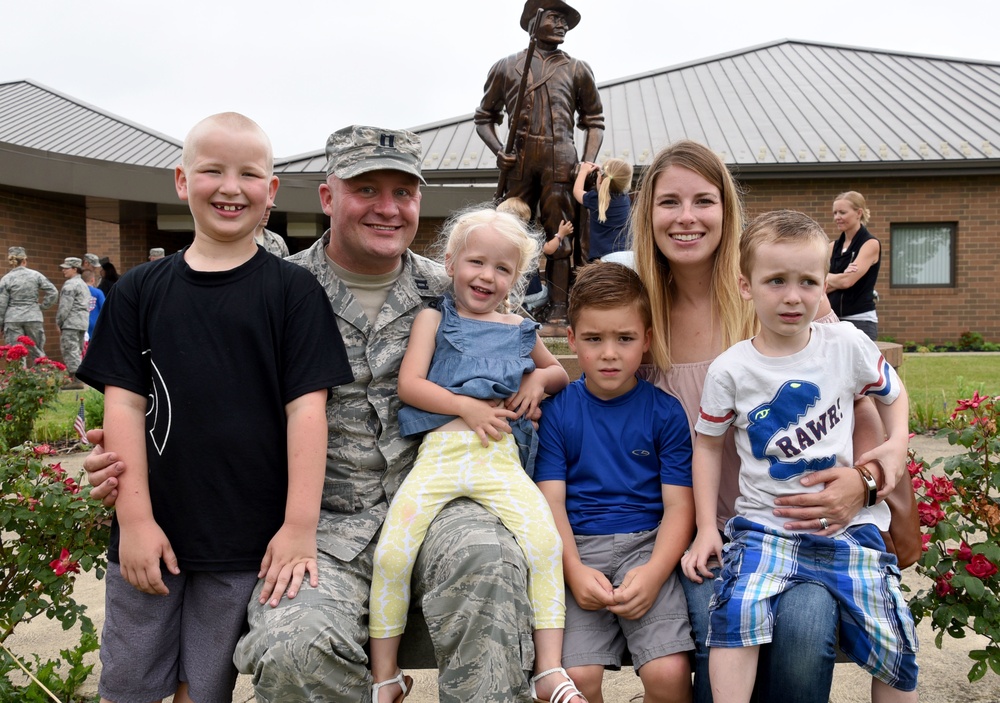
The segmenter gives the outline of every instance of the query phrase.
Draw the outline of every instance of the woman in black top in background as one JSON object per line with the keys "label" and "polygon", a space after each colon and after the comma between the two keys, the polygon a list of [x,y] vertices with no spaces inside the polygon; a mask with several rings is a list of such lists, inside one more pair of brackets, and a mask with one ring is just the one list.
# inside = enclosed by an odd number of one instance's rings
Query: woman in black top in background
{"label": "woman in black top in background", "polygon": [[840,319],[852,323],[873,340],[877,339],[877,323],[875,286],[880,268],[881,247],[879,241],[864,227],[870,217],[870,212],[862,195],[854,190],[838,195],[833,204],[833,214],[836,225],[841,231],[840,237],[831,244],[830,272],[827,278],[827,294],[831,307]]}

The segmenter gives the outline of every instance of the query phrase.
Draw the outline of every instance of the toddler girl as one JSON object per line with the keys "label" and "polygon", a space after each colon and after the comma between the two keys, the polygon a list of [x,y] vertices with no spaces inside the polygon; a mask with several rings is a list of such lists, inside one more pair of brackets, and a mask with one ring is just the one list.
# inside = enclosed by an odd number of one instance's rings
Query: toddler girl
{"label": "toddler girl", "polygon": [[535,323],[508,312],[508,298],[538,257],[538,242],[515,216],[485,208],[456,217],[448,231],[444,266],[454,285],[435,308],[425,309],[416,316],[399,374],[398,395],[407,404],[398,415],[403,436],[426,432],[413,468],[392,501],[374,557],[370,623],[373,701],[402,701],[413,682],[399,671],[396,658],[408,608],[412,568],[428,527],[444,505],[460,496],[474,500],[498,517],[515,536],[529,565],[529,592],[535,615],[536,676],[531,679],[531,695],[537,700],[581,703],[584,699],[560,666],[564,618],[564,586],[561,563],[562,545],[548,505],[526,472],[532,470],[534,435],[529,419],[545,395],[556,393],[568,384],[567,374],[537,336]]}

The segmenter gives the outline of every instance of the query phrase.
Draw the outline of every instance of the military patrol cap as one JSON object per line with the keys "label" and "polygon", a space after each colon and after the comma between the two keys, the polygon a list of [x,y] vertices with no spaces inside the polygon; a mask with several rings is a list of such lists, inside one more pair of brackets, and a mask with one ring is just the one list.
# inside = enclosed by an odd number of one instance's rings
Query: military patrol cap
{"label": "military patrol cap", "polygon": [[396,170],[413,175],[425,183],[420,170],[421,148],[419,136],[409,131],[381,129],[376,127],[353,125],[337,131],[329,136],[326,147],[327,162],[326,173],[345,180],[375,170]]}
{"label": "military patrol cap", "polygon": [[154,256],[161,257],[165,256],[165,248],[154,247],[149,250],[149,255],[150,257]]}
{"label": "military patrol cap", "polygon": [[97,255],[90,253],[86,253],[83,258],[87,262],[94,267],[99,267],[100,265],[99,257]]}
{"label": "military patrol cap", "polygon": [[77,257],[67,257],[61,265],[60,263],[60,268],[64,269],[71,268],[82,268],[82,260]]}
{"label": "military patrol cap", "polygon": [[24,248],[20,246],[11,246],[8,250],[8,256],[13,257],[20,259],[26,258],[26,252]]}
{"label": "military patrol cap", "polygon": [[520,21],[520,25],[525,31],[529,31],[529,23],[535,17],[538,9],[557,11],[565,16],[568,25],[568,29],[571,30],[577,26],[581,20],[581,16],[579,12],[561,0],[526,0]]}

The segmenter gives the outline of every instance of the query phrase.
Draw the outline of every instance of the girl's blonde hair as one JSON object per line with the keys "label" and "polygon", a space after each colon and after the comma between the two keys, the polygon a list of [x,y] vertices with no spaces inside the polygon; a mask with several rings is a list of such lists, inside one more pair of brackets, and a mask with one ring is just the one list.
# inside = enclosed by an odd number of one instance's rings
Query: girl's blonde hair
{"label": "girl's blonde hair", "polygon": [[663,370],[670,369],[670,318],[672,275],[669,262],[656,245],[653,228],[654,191],[657,179],[672,166],[684,168],[694,172],[719,189],[723,210],[722,231],[712,270],[711,290],[713,317],[717,315],[721,324],[723,349],[750,337],[756,331],[756,319],[752,305],[741,297],[738,284],[739,268],[739,245],[744,219],[740,190],[723,161],[710,149],[693,141],[681,140],[661,150],[641,179],[635,204],[631,211],[630,232],[636,268],[648,291],[653,314],[651,351],[654,363]]}
{"label": "girl's blonde hair", "polygon": [[870,211],[863,195],[855,191],[848,191],[837,195],[833,202],[840,200],[844,200],[850,203],[853,208],[860,211],[861,215],[860,220],[862,225],[867,225],[870,218]]}
{"label": "girl's blonde hair", "polygon": [[504,212],[514,215],[524,222],[529,222],[532,218],[532,212],[529,205],[522,199],[518,197],[509,197],[496,206],[497,212]]}
{"label": "girl's blonde hair", "polygon": [[9,266],[14,267],[20,266],[21,262],[25,261],[27,257],[20,257],[9,254],[7,258]]}
{"label": "girl's blonde hair", "polygon": [[491,228],[497,236],[497,241],[510,244],[517,249],[519,256],[510,293],[507,300],[501,306],[503,313],[520,306],[527,283],[527,274],[537,268],[544,234],[532,229],[515,215],[508,212],[499,212],[493,207],[479,205],[457,213],[449,218],[443,228],[444,258],[449,259],[464,248],[467,240],[472,233],[483,228]]}
{"label": "girl's blonde hair", "polygon": [[606,215],[612,196],[630,192],[633,173],[633,166],[624,160],[616,158],[606,160],[602,167],[603,177],[598,193],[598,220],[603,223],[607,220]]}

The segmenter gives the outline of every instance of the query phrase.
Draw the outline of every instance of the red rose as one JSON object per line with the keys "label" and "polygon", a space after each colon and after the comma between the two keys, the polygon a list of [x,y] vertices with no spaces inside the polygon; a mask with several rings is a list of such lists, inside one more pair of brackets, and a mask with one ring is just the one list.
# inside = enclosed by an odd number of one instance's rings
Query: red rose
{"label": "red rose", "polygon": [[924,464],[913,459],[910,459],[907,465],[907,470],[911,476],[916,476],[924,469]]}
{"label": "red rose", "polygon": [[948,595],[954,593],[954,589],[950,583],[953,576],[953,572],[948,572],[936,580],[935,589],[936,594],[940,597],[943,598]]}
{"label": "red rose", "polygon": [[928,527],[934,527],[937,523],[945,518],[945,515],[939,504],[936,501],[930,504],[922,502],[918,504],[918,512],[921,524]]}
{"label": "red rose", "polygon": [[69,572],[76,573],[80,573],[79,563],[70,560],[70,553],[66,548],[62,548],[59,558],[49,562],[50,567],[53,569],[57,576],[62,576]]}
{"label": "red rose", "polygon": [[956,495],[956,491],[952,482],[948,479],[944,477],[934,476],[930,482],[925,482],[927,489],[927,496],[936,501],[947,502],[952,496]]}
{"label": "red rose", "polygon": [[8,361],[16,361],[28,356],[28,349],[22,344],[14,344],[7,350],[6,357]]}
{"label": "red rose", "polygon": [[973,557],[971,549],[967,543],[962,542],[960,547],[958,548],[948,550],[955,560],[956,559],[962,561],[970,561]]}
{"label": "red rose", "polygon": [[924,552],[928,551],[931,539],[931,535],[926,533],[922,533],[921,536],[922,547],[922,551]]}
{"label": "red rose", "polygon": [[17,342],[27,347],[31,347],[35,346],[35,342],[29,337],[25,335],[20,335],[22,336],[17,337]]}
{"label": "red rose", "polygon": [[964,567],[969,574],[980,579],[985,579],[997,573],[998,568],[982,554],[976,554],[971,559],[969,563]]}
{"label": "red rose", "polygon": [[66,491],[72,494],[78,494],[81,490],[79,485],[72,477],[68,477],[63,480]]}

